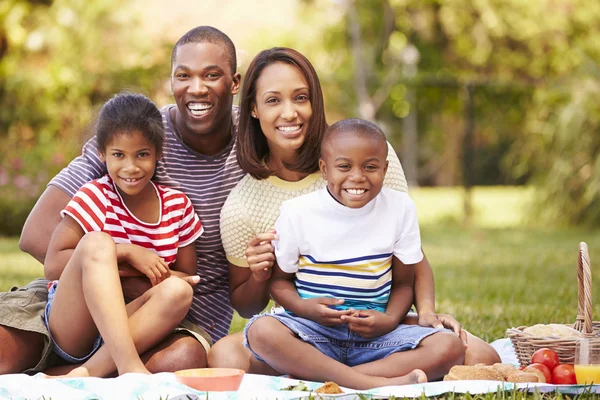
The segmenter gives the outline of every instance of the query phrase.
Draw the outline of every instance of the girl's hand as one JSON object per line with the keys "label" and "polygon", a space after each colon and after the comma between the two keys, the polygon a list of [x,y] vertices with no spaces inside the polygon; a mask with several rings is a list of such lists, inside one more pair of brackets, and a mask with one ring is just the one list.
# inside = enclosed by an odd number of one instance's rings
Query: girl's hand
{"label": "girl's hand", "polygon": [[426,313],[428,314],[419,314],[418,324],[421,326],[439,328],[444,328],[452,330],[456,335],[460,337],[466,347],[467,345],[467,336],[466,332],[462,329],[461,325],[455,318],[450,315],[444,314]]}
{"label": "girl's hand", "polygon": [[274,249],[271,243],[272,240],[277,240],[276,230],[272,230],[257,235],[251,239],[245,252],[246,259],[251,272],[254,279],[260,282],[267,281],[271,276],[272,270],[275,260]]}
{"label": "girl's hand", "polygon": [[153,287],[170,276],[170,269],[164,260],[152,251],[136,245],[132,245],[131,249],[130,249],[129,264],[149,278]]}
{"label": "girl's hand", "polygon": [[328,306],[335,306],[343,304],[343,299],[329,298],[313,298],[311,299],[305,299],[301,300],[300,313],[298,313],[301,317],[312,320],[324,326],[334,326],[346,323],[343,318],[355,312],[353,309],[341,310],[337,310]]}
{"label": "girl's hand", "polygon": [[368,339],[378,337],[387,334],[398,327],[398,322],[392,317],[384,313],[374,310],[357,310],[351,315],[342,317],[342,320],[347,323],[350,330],[356,333],[360,336]]}

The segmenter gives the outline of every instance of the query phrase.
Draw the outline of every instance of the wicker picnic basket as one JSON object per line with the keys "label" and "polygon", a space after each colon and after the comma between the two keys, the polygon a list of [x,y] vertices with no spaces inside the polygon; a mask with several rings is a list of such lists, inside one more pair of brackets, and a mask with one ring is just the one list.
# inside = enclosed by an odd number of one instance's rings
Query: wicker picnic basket
{"label": "wicker picnic basket", "polygon": [[[530,364],[533,353],[540,348],[552,348],[558,355],[561,363],[574,364],[575,348],[579,338],[569,337],[562,338],[552,337],[536,337],[522,331],[528,326],[521,326],[516,328],[510,328],[506,332],[512,343],[521,366],[525,366]],[[586,243],[582,242],[579,244],[577,277],[578,279],[578,310],[576,320],[574,324],[566,324],[566,326],[573,328],[580,332],[582,337],[591,337],[600,335],[600,322],[592,321],[592,281],[590,260],[588,248]]]}

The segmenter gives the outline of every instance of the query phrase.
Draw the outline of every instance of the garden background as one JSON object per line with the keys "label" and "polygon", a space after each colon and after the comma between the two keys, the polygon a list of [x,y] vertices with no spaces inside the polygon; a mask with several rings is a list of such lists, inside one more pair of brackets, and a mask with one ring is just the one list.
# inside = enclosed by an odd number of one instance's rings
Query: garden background
{"label": "garden background", "polygon": [[[177,38],[196,25],[213,25],[230,35],[237,47],[242,77],[252,57],[265,47],[286,46],[297,48],[313,62],[323,86],[329,123],[352,115],[374,120],[383,127],[403,163],[419,212],[424,249],[434,268],[438,311],[452,314],[475,334],[489,340],[501,338],[508,327],[553,322],[572,323],[576,315],[576,259],[578,241],[589,243],[593,268],[600,255],[600,50],[600,2],[581,0],[270,0],[255,2],[224,0],[183,1],[135,0],[4,0],[0,7],[0,291],[42,275],[42,266],[18,249],[18,236],[26,216],[50,178],[79,153],[82,143],[93,134],[92,121],[102,103],[123,88],[145,93],[161,106],[172,101],[169,84],[170,51]],[[245,321],[237,319],[231,330],[239,330]]]}

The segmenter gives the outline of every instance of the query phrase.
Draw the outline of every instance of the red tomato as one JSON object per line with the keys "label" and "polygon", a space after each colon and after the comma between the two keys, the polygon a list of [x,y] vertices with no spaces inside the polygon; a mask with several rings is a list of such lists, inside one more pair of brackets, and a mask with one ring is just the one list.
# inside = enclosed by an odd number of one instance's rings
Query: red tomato
{"label": "red tomato", "polygon": [[543,382],[540,380],[541,383],[550,383],[552,378],[552,374],[550,370],[544,365],[539,363],[533,363],[524,368],[523,372],[529,372],[536,373],[539,377],[538,370],[543,376],[544,381]]}
{"label": "red tomato", "polygon": [[573,365],[567,364],[558,364],[552,371],[552,384],[576,384],[576,377]]}
{"label": "red tomato", "polygon": [[544,365],[551,371],[560,363],[559,358],[556,352],[551,349],[547,348],[541,348],[533,353],[531,363],[539,363]]}

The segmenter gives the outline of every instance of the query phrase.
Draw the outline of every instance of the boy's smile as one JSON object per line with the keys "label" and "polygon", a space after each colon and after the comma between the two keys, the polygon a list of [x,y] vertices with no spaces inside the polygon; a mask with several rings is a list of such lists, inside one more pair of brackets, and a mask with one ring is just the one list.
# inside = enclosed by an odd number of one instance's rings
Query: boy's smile
{"label": "boy's smile", "polygon": [[377,196],[381,190],[387,168],[387,143],[383,138],[375,137],[353,132],[346,133],[335,133],[330,136],[323,145],[322,157],[319,162],[320,168],[327,182],[329,191],[337,201],[350,208],[361,208]]}

